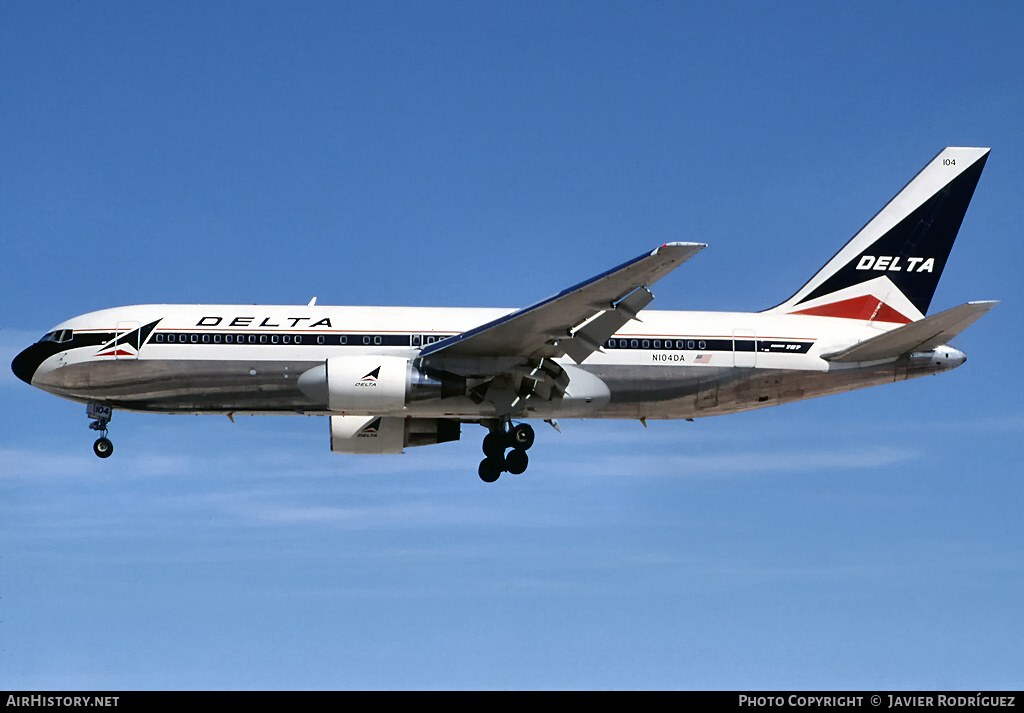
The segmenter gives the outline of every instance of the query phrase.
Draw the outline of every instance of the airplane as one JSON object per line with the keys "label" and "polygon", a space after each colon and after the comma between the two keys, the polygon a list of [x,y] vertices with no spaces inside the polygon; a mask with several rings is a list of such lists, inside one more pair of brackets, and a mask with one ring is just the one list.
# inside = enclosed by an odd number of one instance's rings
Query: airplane
{"label": "airplane", "polygon": [[790,298],[770,309],[749,313],[646,310],[654,297],[649,287],[707,246],[692,242],[670,242],[523,309],[319,306],[315,298],[306,305],[138,305],[94,311],[62,322],[16,356],[11,369],[22,381],[58,396],[86,404],[90,427],[100,433],[93,450],[102,459],[114,452],[107,430],[113,411],[210,414],[301,414],[329,416],[331,450],[348,454],[393,454],[415,447],[459,440],[463,423],[486,428],[478,474],[485,483],[526,471],[535,433],[528,420],[543,420],[558,429],[558,418],[659,419],[692,419],[749,410],[943,372],[964,364],[966,355],[946,343],[990,310],[997,301],[975,301],[925,316],[988,156],[990,149],[949,147],[940,152],[905,187]]}

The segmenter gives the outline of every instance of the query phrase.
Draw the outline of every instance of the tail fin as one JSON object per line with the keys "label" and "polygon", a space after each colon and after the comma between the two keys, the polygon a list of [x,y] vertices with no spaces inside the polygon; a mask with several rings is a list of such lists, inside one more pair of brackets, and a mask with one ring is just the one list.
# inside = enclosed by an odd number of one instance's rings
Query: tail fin
{"label": "tail fin", "polygon": [[903,324],[922,319],[926,313],[988,156],[989,148],[951,148],[944,150],[929,163],[816,274],[789,300],[767,311],[835,317]]}

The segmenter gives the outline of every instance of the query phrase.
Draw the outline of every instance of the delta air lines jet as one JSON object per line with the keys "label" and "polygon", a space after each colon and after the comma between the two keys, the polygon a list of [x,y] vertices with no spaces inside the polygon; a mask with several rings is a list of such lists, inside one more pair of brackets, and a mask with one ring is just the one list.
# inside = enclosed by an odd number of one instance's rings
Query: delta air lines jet
{"label": "delta air lines jet", "polygon": [[996,302],[970,302],[926,317],[931,300],[989,153],[985,148],[947,148],[941,152],[794,295],[774,308],[752,313],[651,311],[652,285],[706,246],[700,243],[670,242],[523,309],[355,307],[302,306],[138,305],[92,312],[61,323],[13,359],[13,372],[28,384],[86,405],[92,428],[100,433],[93,450],[104,459],[113,453],[106,431],[114,410],[202,414],[308,414],[329,416],[331,449],[338,453],[383,454],[459,439],[463,424],[479,424],[486,428],[478,474],[486,482],[525,471],[535,432],[525,420],[542,419],[556,426],[559,418],[688,419],[748,410],[946,371],[964,363],[966,356],[946,343],[991,309]]}

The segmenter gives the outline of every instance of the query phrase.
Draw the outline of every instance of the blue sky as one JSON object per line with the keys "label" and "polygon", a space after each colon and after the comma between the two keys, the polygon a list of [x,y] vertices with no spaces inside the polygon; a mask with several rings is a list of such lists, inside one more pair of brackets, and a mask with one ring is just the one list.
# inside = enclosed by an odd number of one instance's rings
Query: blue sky
{"label": "blue sky", "polygon": [[709,248],[657,285],[654,309],[758,310],[787,298],[944,145],[990,145],[993,150],[931,308],[935,311],[977,298],[1004,302],[956,340],[969,362],[950,374],[767,410],[688,423],[562,421],[562,433],[540,429],[528,473],[487,486],[476,478],[480,433],[468,426],[462,441],[379,459],[333,456],[324,419],[188,417],[117,413],[110,427],[117,452],[108,462],[94,458],[84,408],[29,388],[4,369],[0,383],[7,424],[0,438],[0,687],[19,689],[336,688],[1020,688],[1024,555],[1020,354],[1024,82],[1024,7],[1017,3],[501,3],[48,3],[6,3],[0,11],[0,354],[5,361],[56,323],[76,314],[119,304],[170,302],[373,304],[523,306],[671,239],[707,242]]}

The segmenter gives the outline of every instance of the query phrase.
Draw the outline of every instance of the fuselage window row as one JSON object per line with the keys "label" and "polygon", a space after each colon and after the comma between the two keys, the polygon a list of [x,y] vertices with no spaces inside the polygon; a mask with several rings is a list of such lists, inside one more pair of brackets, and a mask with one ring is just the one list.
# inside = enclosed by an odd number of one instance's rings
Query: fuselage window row
{"label": "fuselage window row", "polygon": [[[280,345],[384,346],[418,346],[421,341],[420,335],[372,334],[324,335],[278,334],[189,333],[169,332],[158,332],[153,335],[152,342],[159,344],[222,344],[241,345],[245,344]],[[433,343],[451,335],[423,337],[423,343]]]}
{"label": "fuselage window row", "polygon": [[732,340],[712,340],[709,347],[709,340],[704,340],[640,339],[610,339],[605,343],[606,348],[618,349],[655,349],[676,350],[691,349],[732,350]]}
{"label": "fuselage window row", "polygon": [[813,341],[787,341],[740,339],[626,339],[608,339],[604,346],[610,349],[647,349],[670,350],[733,351],[747,352],[752,351],[792,353],[808,353]]}
{"label": "fuselage window row", "polygon": [[[404,347],[425,345],[447,338],[443,336],[431,336],[391,334],[306,335],[298,334],[257,334],[156,332],[151,340],[155,343],[182,344],[278,345],[381,346],[399,346]],[[810,348],[811,342],[719,339],[626,339],[614,338],[606,341],[605,348],[614,349],[698,350],[705,351],[748,351],[806,353]]]}

